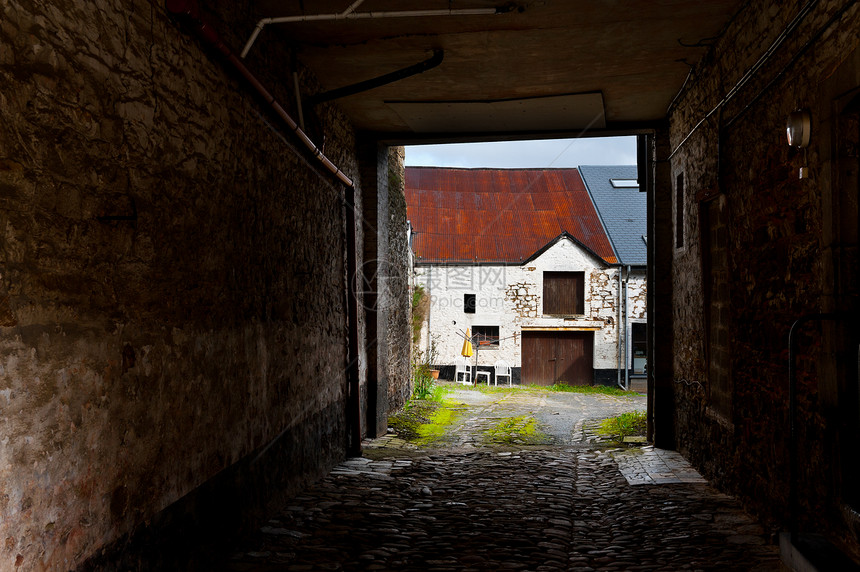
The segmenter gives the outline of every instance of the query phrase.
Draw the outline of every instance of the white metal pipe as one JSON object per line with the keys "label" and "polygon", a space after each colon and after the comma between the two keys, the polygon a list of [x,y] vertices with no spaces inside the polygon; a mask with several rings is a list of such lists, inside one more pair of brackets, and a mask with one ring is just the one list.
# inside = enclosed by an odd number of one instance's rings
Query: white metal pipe
{"label": "white metal pipe", "polygon": [[429,305],[427,315],[427,344],[426,348],[428,361],[430,359],[432,352],[432,332],[431,328],[432,314],[432,297],[431,286],[433,278],[433,268],[432,265],[427,267],[427,278],[425,294],[431,302]]}
{"label": "white metal pipe", "polygon": [[364,2],[364,0],[355,0],[344,12],[343,14],[347,15],[353,12],[358,6]]}
{"label": "white metal pipe", "polygon": [[454,9],[395,11],[354,12],[355,8],[364,0],[357,0],[345,12],[329,14],[304,15],[268,18],[260,19],[241,53],[241,57],[245,58],[263,28],[269,24],[325,21],[394,18],[452,16],[493,15],[499,12],[496,8]]}
{"label": "white metal pipe", "polygon": [[618,271],[618,293],[617,316],[617,320],[616,324],[617,330],[617,383],[620,388],[624,389],[621,380],[622,354],[622,329],[623,325],[622,318],[622,277],[623,267],[619,266]]}
{"label": "white metal pipe", "polygon": [[624,358],[625,384],[625,390],[629,390],[630,385],[629,382],[629,352],[631,340],[630,333],[628,326],[629,320],[628,289],[628,285],[630,273],[630,266],[627,266],[624,284],[624,311],[625,333]]}
{"label": "white metal pipe", "polygon": [[278,17],[264,19],[266,24],[290,23],[297,22],[343,20],[362,19],[377,19],[411,17],[463,16],[472,15],[492,15],[496,13],[496,8],[479,8],[475,9],[447,9],[425,10],[356,12]]}

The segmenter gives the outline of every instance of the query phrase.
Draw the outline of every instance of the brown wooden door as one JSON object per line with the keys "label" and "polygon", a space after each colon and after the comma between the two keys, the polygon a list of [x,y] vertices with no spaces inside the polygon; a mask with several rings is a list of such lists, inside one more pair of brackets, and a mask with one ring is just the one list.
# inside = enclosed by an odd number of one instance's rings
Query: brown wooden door
{"label": "brown wooden door", "polygon": [[546,332],[524,332],[522,338],[522,383],[548,386],[557,383],[572,385],[593,385],[593,332],[574,332],[548,331]]}

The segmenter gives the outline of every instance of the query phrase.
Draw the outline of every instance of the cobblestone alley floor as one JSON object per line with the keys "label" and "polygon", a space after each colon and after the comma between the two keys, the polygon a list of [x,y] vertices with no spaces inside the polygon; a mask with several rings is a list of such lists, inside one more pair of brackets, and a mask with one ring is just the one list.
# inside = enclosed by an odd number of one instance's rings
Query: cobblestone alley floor
{"label": "cobblestone alley floor", "polygon": [[[224,571],[382,570],[446,571],[489,570],[633,570],[780,570],[778,552],[767,531],[742,511],[737,501],[712,489],[678,454],[648,447],[614,448],[595,433],[596,420],[645,406],[644,398],[514,391],[497,392],[457,391],[453,397],[466,406],[460,419],[450,427],[450,439],[422,448],[391,435],[365,443],[365,457],[346,460],[320,482],[293,499],[292,503],[234,551]],[[500,447],[483,445],[478,436],[489,421],[530,414],[549,438],[539,444]]]}

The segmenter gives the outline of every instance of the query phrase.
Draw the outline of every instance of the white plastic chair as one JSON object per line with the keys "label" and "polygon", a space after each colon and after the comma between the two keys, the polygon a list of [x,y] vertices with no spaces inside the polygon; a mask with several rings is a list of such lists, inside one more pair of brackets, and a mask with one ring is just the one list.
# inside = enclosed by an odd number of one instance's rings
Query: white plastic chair
{"label": "white plastic chair", "polygon": [[499,377],[507,376],[509,380],[509,386],[512,386],[512,368],[503,360],[499,360],[494,363],[495,375],[495,384],[497,387],[498,383]]}
{"label": "white plastic chair", "polygon": [[455,382],[462,381],[459,379],[459,375],[463,375],[462,383],[467,384],[472,384],[472,378],[471,369],[466,358],[461,356],[455,359]]}

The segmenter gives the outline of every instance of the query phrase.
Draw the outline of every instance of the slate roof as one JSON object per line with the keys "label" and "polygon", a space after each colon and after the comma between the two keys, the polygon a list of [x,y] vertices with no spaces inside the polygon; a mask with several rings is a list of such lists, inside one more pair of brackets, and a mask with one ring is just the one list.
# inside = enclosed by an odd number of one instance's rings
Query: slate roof
{"label": "slate roof", "polygon": [[615,253],[577,169],[473,169],[430,167],[407,167],[405,186],[408,216],[416,233],[412,243],[417,263],[446,262],[469,262],[522,263],[563,233],[567,233],[584,248],[611,265],[617,262]]}
{"label": "slate roof", "polygon": [[647,250],[644,238],[647,234],[647,194],[637,188],[614,188],[611,180],[632,180],[637,178],[637,166],[579,166],[580,172],[612,243],[619,262],[626,265],[646,266],[647,262]]}

